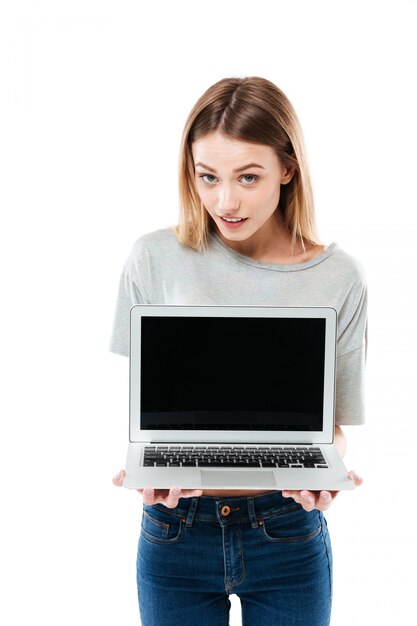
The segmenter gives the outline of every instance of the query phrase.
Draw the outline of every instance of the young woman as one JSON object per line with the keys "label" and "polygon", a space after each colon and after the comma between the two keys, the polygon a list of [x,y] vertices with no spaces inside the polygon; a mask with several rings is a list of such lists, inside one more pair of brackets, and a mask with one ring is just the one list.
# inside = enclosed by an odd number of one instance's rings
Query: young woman
{"label": "young woman", "polygon": [[[282,91],[270,81],[259,77],[225,78],[208,89],[195,104],[185,124],[180,152],[179,185],[181,211],[179,225],[146,234],[136,240],[122,272],[110,350],[128,356],[129,309],[133,304],[235,304],[281,306],[333,306],[338,312],[335,444],[343,457],[346,444],[341,425],[363,423],[363,381],[367,336],[366,285],[362,265],[333,242],[325,247],[317,236],[312,192],[302,132],[293,107]],[[324,626],[329,624],[332,594],[332,556],[329,535],[323,514],[336,496],[337,492],[182,490],[180,485],[167,490],[143,489],[143,513],[137,560],[137,578],[140,613],[143,626],[218,626],[229,623],[230,592],[240,596],[244,626]],[[348,475],[358,486],[363,481],[352,471]],[[123,470],[113,480],[115,485],[123,484]],[[218,384],[234,384],[232,371],[229,379]],[[219,337],[219,346],[228,338]]]}

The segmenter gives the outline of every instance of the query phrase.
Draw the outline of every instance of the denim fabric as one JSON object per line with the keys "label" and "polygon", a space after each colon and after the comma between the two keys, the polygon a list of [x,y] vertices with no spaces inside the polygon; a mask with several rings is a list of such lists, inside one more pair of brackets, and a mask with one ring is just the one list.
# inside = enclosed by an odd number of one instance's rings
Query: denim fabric
{"label": "denim fabric", "polygon": [[141,626],[229,626],[230,594],[234,593],[241,599],[242,626],[328,626],[330,619],[332,592],[332,560],[331,545],[326,521],[322,513],[316,510],[307,512],[291,498],[284,498],[280,491],[249,497],[206,497],[180,498],[177,508],[170,509],[159,503],[155,505],[143,505],[143,512],[137,559],[137,581]]}

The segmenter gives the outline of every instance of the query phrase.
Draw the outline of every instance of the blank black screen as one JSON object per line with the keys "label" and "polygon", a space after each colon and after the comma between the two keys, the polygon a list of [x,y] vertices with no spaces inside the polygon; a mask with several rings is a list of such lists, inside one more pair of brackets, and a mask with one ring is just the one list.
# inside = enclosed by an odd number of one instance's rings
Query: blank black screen
{"label": "blank black screen", "polygon": [[141,317],[141,429],[231,430],[322,431],[324,370],[325,319],[298,318],[174,317]]}

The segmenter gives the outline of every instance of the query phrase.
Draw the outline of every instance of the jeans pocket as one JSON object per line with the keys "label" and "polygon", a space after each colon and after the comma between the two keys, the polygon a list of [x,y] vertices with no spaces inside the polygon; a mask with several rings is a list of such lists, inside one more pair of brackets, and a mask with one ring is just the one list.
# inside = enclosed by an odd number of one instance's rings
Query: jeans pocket
{"label": "jeans pocket", "polygon": [[267,516],[261,522],[261,526],[264,536],[268,541],[280,543],[284,543],[307,542],[318,536],[322,531],[320,514],[318,510],[307,512],[301,507]]}
{"label": "jeans pocket", "polygon": [[182,518],[161,510],[152,506],[144,506],[141,524],[141,535],[152,542],[160,544],[172,544],[179,540],[182,535],[183,529],[183,525]]}

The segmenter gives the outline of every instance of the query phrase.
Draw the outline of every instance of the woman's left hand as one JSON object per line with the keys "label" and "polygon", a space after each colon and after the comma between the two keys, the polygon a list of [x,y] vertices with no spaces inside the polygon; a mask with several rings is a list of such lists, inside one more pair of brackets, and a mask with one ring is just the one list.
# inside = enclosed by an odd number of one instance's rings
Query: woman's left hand
{"label": "woman's left hand", "polygon": [[[281,493],[285,497],[292,497],[297,503],[301,504],[304,510],[309,511],[316,509],[322,511],[327,510],[339,492],[340,491],[306,491],[308,490],[294,491],[285,490]],[[348,474],[349,478],[354,481],[356,487],[361,485],[364,480],[351,470]]]}

